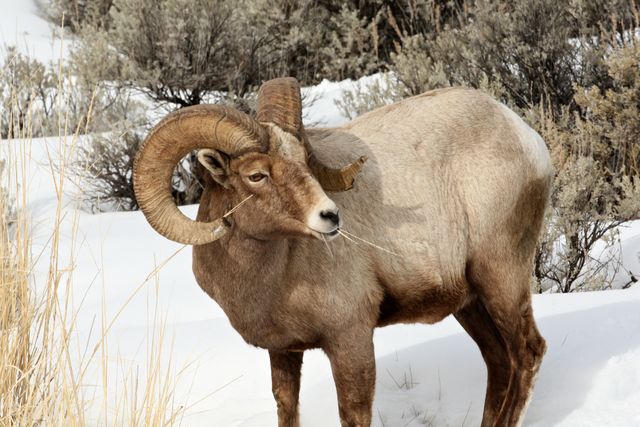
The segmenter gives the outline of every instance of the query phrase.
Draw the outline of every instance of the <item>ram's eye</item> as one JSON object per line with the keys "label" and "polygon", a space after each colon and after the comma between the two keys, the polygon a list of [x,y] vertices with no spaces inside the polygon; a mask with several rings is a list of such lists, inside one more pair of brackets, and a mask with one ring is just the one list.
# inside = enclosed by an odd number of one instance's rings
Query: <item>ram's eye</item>
{"label": "ram's eye", "polygon": [[251,182],[258,182],[262,180],[267,176],[261,173],[254,173],[248,177]]}

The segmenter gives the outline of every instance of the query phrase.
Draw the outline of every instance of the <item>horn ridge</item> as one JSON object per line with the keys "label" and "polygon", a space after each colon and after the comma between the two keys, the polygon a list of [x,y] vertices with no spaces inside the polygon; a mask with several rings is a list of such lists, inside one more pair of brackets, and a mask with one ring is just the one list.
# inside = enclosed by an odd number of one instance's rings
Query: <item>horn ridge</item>
{"label": "horn ridge", "polygon": [[284,130],[292,134],[301,141],[302,139],[303,126],[302,121],[302,106],[299,82],[294,78],[288,77],[269,80],[260,87],[258,94],[257,119],[260,122],[272,122]]}
{"label": "horn ridge", "polygon": [[257,120],[261,122],[271,122],[293,135],[304,144],[308,157],[308,164],[311,171],[325,190],[336,192],[352,189],[355,178],[362,168],[366,160],[364,156],[352,163],[342,168],[337,169],[326,166],[315,157],[302,123],[302,108],[300,90],[300,86],[297,79],[290,77],[269,80],[260,87],[258,95]]}

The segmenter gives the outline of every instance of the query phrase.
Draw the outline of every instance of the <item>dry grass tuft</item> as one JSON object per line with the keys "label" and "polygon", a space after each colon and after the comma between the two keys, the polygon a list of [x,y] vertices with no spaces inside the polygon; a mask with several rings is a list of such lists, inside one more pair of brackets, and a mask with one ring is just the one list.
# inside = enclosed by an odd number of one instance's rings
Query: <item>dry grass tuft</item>
{"label": "dry grass tuft", "polygon": [[[76,318],[80,307],[74,306],[72,295],[75,255],[79,248],[72,244],[70,253],[62,253],[61,237],[74,242],[79,220],[72,209],[64,209],[63,196],[68,179],[65,174],[75,155],[81,128],[76,128],[76,133],[68,137],[69,121],[62,117],[57,124],[59,130],[57,153],[49,153],[49,168],[56,191],[57,203],[50,215],[51,229],[40,227],[37,234],[47,233],[46,246],[40,253],[32,253],[31,228],[28,201],[28,171],[31,160],[31,145],[39,142],[31,140],[31,115],[27,113],[25,126],[12,131],[13,140],[1,141],[2,159],[0,163],[0,290],[0,426],[74,426],[95,425],[164,426],[178,424],[186,408],[175,403],[174,390],[177,381],[186,368],[176,373],[171,354],[172,342],[166,338],[165,321],[157,306],[150,308],[151,320],[147,337],[147,358],[142,368],[113,355],[113,349],[109,347],[109,332],[115,321],[102,314],[102,326],[82,333],[93,335],[81,343],[79,329]],[[133,296],[150,283],[158,284],[158,272],[173,256],[159,264],[144,282],[133,291],[125,306],[132,300]],[[86,121],[92,116],[89,106]],[[115,317],[123,311],[123,306]]]}

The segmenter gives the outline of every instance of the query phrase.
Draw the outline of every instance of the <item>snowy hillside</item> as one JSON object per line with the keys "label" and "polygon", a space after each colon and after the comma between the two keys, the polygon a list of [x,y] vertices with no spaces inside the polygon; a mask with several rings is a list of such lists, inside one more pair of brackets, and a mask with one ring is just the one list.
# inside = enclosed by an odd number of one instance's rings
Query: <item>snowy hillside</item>
{"label": "snowy hillside", "polygon": [[[249,347],[230,326],[221,309],[199,289],[191,273],[190,249],[166,240],[153,231],[140,213],[109,213],[94,215],[74,210],[72,202],[75,187],[67,183],[68,192],[60,253],[68,254],[74,244],[75,264],[72,294],[78,307],[79,343],[95,342],[96,336],[89,331],[104,316],[109,322],[122,309],[109,334],[109,348],[114,359],[144,367],[146,356],[145,349],[156,297],[162,314],[166,319],[165,340],[172,341],[173,364],[179,367],[194,363],[178,380],[176,399],[180,404],[193,405],[185,414],[184,425],[254,426],[275,425],[275,407],[271,396],[268,357],[265,351]],[[634,404],[640,396],[640,373],[636,368],[640,360],[640,289],[562,295],[535,295],[534,309],[549,348],[525,425],[598,426],[605,420],[614,420],[617,426],[634,426],[640,421],[640,412]],[[394,326],[378,330],[375,337],[378,377],[375,405],[376,425],[394,426],[447,425],[479,425],[485,384],[485,368],[476,346],[451,317],[436,325]],[[28,163],[28,191],[34,226],[34,254],[42,250],[41,274],[46,274],[50,232],[56,200],[45,148],[58,152],[56,137],[29,141],[12,141],[9,145],[26,147],[32,153]],[[305,426],[338,425],[335,392],[328,363],[320,351],[305,353],[301,402],[302,419]],[[637,255],[640,226],[625,231],[625,242]],[[144,283],[148,275],[176,251],[180,251],[161,270],[157,287],[154,280]],[[183,209],[191,216],[195,215],[195,205]],[[77,215],[77,231],[74,239],[67,238],[72,235]]]}
{"label": "snowy hillside", "polygon": [[[248,346],[232,328],[221,309],[200,290],[191,272],[191,249],[165,239],[153,231],[140,212],[119,212],[92,214],[75,209],[79,186],[66,180],[59,253],[75,267],[70,292],[77,315],[76,343],[80,352],[93,348],[100,336],[101,325],[111,325],[108,331],[108,358],[114,365],[105,377],[116,385],[128,368],[145,377],[150,331],[164,324],[164,360],[174,366],[176,386],[174,405],[187,407],[181,424],[185,426],[256,427],[277,425],[275,406],[271,393],[268,352]],[[525,426],[640,426],[640,287],[628,289],[563,295],[534,295],[534,309],[542,335],[547,339],[548,348]],[[374,420],[375,426],[478,426],[481,421],[486,372],[478,348],[451,316],[437,325],[401,325],[377,330],[375,336],[377,375]],[[2,156],[12,156],[25,170],[21,184],[26,190],[33,228],[33,255],[37,258],[36,279],[47,274],[57,199],[49,155],[57,165],[67,149],[76,142],[71,138],[50,137],[30,140],[2,141]],[[301,409],[302,426],[309,427],[339,426],[337,403],[329,363],[320,351],[306,352],[302,376]],[[30,0],[0,0],[2,43],[20,42],[21,48],[45,61],[59,56],[46,23],[35,15],[36,8]],[[306,121],[335,126],[344,121],[332,103],[351,82],[325,82],[307,91],[320,98],[305,115]],[[621,232],[624,268],[640,274],[640,221]],[[83,385],[87,393],[99,393],[103,374],[97,364]],[[194,218],[197,206],[182,208],[186,214]],[[95,424],[102,424],[97,418],[101,408],[95,408]],[[152,272],[161,265],[157,278]],[[118,387],[112,387],[110,393],[118,393]]]}
{"label": "snowy hillside", "polygon": [[59,28],[52,28],[40,15],[38,8],[33,0],[0,0],[0,36],[0,46],[16,46],[19,51],[45,63],[52,61],[56,62],[67,54],[67,40],[61,40],[61,32]]}

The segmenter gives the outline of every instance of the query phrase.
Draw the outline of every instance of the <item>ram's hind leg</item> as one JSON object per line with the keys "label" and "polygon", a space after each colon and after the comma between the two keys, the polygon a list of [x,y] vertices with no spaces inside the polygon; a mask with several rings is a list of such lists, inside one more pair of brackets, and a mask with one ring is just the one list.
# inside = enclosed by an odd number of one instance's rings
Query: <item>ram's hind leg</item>
{"label": "ram's hind leg", "polygon": [[485,401],[483,414],[482,427],[490,427],[494,426],[506,396],[512,371],[512,364],[504,342],[496,326],[482,303],[477,298],[456,313],[455,317],[479,347],[487,368],[487,383]]}
{"label": "ram's hind leg", "polygon": [[531,306],[530,305],[521,318],[523,336],[519,343],[520,347],[518,356],[520,372],[519,385],[520,394],[518,399],[514,401],[511,411],[511,423],[519,427],[523,422],[526,411],[532,397],[533,391],[544,353],[546,352],[546,344],[539,332],[532,314]]}
{"label": "ram's hind leg", "polygon": [[522,423],[526,409],[532,394],[535,381],[546,347],[544,339],[540,336],[532,313],[529,280],[529,273],[526,268],[512,266],[512,269],[504,265],[495,269],[485,268],[482,275],[475,275],[476,279],[482,277],[483,282],[474,279],[479,299],[496,328],[510,360],[511,370],[508,389],[499,412],[496,416],[494,426],[518,426]]}

